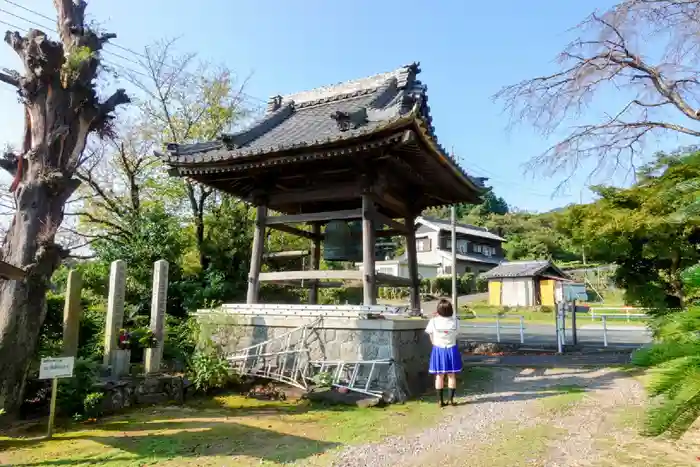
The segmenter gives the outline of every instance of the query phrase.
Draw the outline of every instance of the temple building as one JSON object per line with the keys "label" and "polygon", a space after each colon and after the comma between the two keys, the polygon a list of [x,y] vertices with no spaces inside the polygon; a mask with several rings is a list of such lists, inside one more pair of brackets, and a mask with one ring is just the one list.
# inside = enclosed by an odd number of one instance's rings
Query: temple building
{"label": "temple building", "polygon": [[[415,63],[390,72],[285,96],[271,97],[265,115],[247,130],[221,135],[220,139],[192,144],[170,144],[161,156],[169,167],[171,175],[186,177],[254,204],[258,210],[249,274],[248,303],[258,303],[260,283],[265,281],[310,288],[310,302],[317,303],[319,287],[340,282],[362,282],[364,305],[376,304],[377,286],[386,285],[411,287],[411,308],[419,309],[419,278],[416,247],[416,220],[425,208],[462,203],[479,203],[484,190],[483,180],[469,176],[437,141],[428,104],[427,88],[417,77],[421,68]],[[310,270],[261,273],[264,245],[265,232],[269,227],[310,239]],[[406,237],[408,278],[376,271],[376,238]],[[329,261],[362,261],[362,270],[319,270],[321,254]]]}

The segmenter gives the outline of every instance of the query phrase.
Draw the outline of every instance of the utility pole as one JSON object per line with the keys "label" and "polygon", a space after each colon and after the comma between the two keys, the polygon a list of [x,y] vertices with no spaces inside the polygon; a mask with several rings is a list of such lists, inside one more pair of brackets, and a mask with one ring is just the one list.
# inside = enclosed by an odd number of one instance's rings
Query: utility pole
{"label": "utility pole", "polygon": [[453,204],[451,207],[451,233],[452,255],[452,299],[455,316],[457,314],[458,308],[457,279],[457,270],[456,272],[457,261],[456,257],[457,253],[456,251],[457,247],[456,224],[456,205]]}

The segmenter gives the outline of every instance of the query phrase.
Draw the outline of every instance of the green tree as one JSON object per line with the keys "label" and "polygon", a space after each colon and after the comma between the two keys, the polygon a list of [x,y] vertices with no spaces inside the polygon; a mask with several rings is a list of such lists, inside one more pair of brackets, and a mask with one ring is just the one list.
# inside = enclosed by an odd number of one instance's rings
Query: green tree
{"label": "green tree", "polygon": [[571,207],[562,224],[577,244],[585,246],[587,254],[593,259],[617,263],[616,282],[625,289],[629,303],[662,308],[682,306],[684,301],[684,288],[681,276],[683,270],[697,263],[700,240],[700,218],[687,215],[688,208],[698,201],[700,190],[687,188],[700,180],[700,152],[694,151],[657,155],[656,160],[638,171],[638,182],[633,186],[625,189],[603,186],[592,188],[601,198],[593,204]]}

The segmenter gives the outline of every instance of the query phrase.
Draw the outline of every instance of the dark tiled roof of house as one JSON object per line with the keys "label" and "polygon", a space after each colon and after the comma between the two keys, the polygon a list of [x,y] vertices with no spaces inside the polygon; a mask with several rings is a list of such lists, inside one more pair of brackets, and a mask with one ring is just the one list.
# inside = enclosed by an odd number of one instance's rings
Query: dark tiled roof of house
{"label": "dark tiled roof of house", "polygon": [[485,278],[505,278],[528,277],[536,276],[548,271],[551,271],[554,275],[564,278],[569,277],[551,262],[544,260],[534,260],[532,261],[515,261],[502,263],[493,269],[481,275]]}
{"label": "dark tiled roof of house", "polygon": [[390,72],[285,96],[276,96],[270,99],[265,115],[248,129],[236,133],[223,135],[218,140],[193,144],[169,144],[167,154],[161,155],[170,165],[182,167],[222,162],[303,148],[315,148],[362,137],[387,129],[414,124],[437,151],[447,158],[455,170],[477,187],[483,188],[483,180],[475,177],[469,177],[451,156],[437,143],[427,101],[427,87],[415,77],[420,71],[419,64],[415,63]]}
{"label": "dark tiled roof of house", "polygon": [[[462,234],[491,239],[503,242],[507,240],[485,228],[468,224],[457,223],[456,228],[457,232]],[[416,222],[431,229],[447,230],[451,230],[451,221],[426,216],[422,216],[417,218]]]}

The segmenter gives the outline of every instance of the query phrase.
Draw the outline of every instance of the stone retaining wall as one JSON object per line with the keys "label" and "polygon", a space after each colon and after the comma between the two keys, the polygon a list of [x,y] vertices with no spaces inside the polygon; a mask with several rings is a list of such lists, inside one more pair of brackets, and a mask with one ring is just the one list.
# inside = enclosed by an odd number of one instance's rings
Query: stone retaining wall
{"label": "stone retaining wall", "polygon": [[[431,346],[429,338],[424,331],[428,320],[402,318],[368,319],[341,317],[324,317],[316,327],[308,331],[305,340],[310,360],[344,361],[391,359],[395,362],[393,370],[380,373],[380,384],[390,398],[402,400],[422,392],[428,379],[428,364]],[[204,335],[210,337],[214,343],[228,353],[282,336],[294,329],[313,322],[316,318],[292,316],[246,316],[219,312],[198,315]],[[266,352],[276,352],[283,349],[284,338],[267,347]]]}

